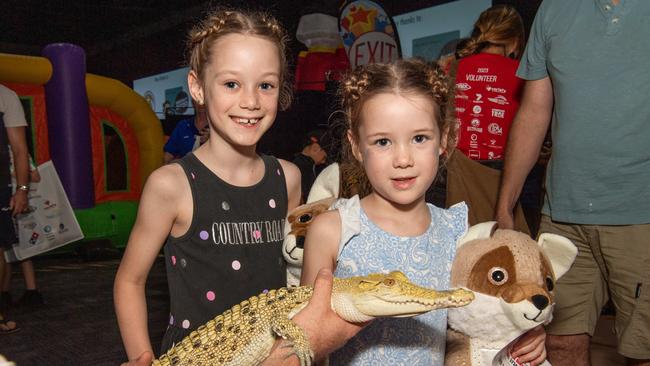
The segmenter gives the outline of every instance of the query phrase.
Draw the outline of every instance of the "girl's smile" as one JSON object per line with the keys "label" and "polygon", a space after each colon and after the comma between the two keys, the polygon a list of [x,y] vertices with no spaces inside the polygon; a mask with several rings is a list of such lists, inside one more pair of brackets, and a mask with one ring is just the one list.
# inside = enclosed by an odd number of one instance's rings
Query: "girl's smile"
{"label": "girl's smile", "polygon": [[261,119],[261,117],[250,118],[236,117],[231,117],[234,121],[240,125],[241,125],[248,128],[253,127],[255,127],[257,124]]}

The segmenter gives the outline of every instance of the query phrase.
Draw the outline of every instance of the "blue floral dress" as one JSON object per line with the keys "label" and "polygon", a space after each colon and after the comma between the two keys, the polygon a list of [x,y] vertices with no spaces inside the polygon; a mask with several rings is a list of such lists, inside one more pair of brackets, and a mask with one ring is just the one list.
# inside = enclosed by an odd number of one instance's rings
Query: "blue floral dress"
{"label": "blue floral dress", "polygon": [[[360,205],[358,195],[350,199],[339,202],[337,206],[342,220],[342,235],[335,275],[341,277],[357,276],[375,272],[386,273],[395,270],[403,271],[414,283],[422,286],[444,290],[449,288],[451,265],[455,254],[456,242],[467,230],[467,207],[463,202],[446,209],[427,204],[431,214],[431,222],[425,234],[414,237],[402,237],[387,233],[370,221]],[[443,365],[444,357],[447,321],[447,310],[438,310],[412,318],[378,319],[365,328],[342,348],[330,356],[330,365]]]}

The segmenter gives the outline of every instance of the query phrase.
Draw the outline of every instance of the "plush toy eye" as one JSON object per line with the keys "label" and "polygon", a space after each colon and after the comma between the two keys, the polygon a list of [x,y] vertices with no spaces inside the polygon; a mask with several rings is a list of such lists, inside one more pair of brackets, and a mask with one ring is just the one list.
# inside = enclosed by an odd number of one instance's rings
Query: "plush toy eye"
{"label": "plush toy eye", "polygon": [[488,280],[493,284],[497,286],[500,286],[507,282],[508,278],[508,272],[504,269],[500,267],[494,267],[489,271],[488,276]]}
{"label": "plush toy eye", "polygon": [[312,218],[312,215],[310,214],[304,214],[300,216],[298,220],[301,223],[305,223],[309,222]]}
{"label": "plush toy eye", "polygon": [[554,283],[552,278],[550,277],[546,277],[545,282],[546,280],[546,286],[548,291],[553,291],[554,287]]}

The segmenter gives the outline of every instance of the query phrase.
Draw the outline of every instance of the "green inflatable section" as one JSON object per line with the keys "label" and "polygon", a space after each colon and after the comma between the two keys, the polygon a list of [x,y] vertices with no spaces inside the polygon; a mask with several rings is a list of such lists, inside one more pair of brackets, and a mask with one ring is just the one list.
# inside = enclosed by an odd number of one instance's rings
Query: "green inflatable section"
{"label": "green inflatable section", "polygon": [[124,248],[126,246],[131,229],[135,221],[138,206],[137,202],[125,201],[113,201],[105,203],[97,204],[94,208],[75,210],[75,214],[86,239],[73,244],[73,245],[83,245],[84,242],[100,239],[109,240],[114,248]]}
{"label": "green inflatable section", "polygon": [[137,202],[129,201],[112,201],[105,203],[99,204],[90,209],[84,209],[74,210],[77,219],[84,235],[84,239],[69,244],[41,254],[42,256],[63,254],[73,252],[84,252],[84,249],[92,248],[95,245],[105,248],[108,243],[113,248],[122,249],[126,246],[131,229],[135,221],[138,206]]}

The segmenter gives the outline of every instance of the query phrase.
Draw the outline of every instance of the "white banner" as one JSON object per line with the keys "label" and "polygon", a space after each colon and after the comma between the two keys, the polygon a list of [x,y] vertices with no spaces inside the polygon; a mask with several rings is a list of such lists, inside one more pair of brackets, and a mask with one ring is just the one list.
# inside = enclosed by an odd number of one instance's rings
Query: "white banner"
{"label": "white banner", "polygon": [[13,247],[13,251],[5,251],[5,257],[9,262],[26,259],[84,238],[83,234],[52,162],[48,161],[38,166],[38,171],[41,177],[40,183],[31,183],[28,199],[30,212],[17,216],[17,232],[19,240]]}

